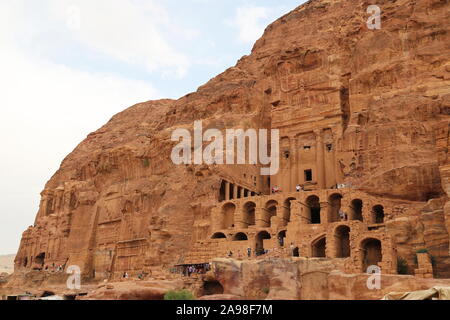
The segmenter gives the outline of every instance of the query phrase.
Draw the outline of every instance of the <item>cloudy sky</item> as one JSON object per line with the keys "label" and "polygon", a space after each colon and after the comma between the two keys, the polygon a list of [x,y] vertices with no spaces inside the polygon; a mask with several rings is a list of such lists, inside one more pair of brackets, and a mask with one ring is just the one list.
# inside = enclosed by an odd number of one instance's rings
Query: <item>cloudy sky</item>
{"label": "cloudy sky", "polygon": [[249,53],[253,44],[261,35],[266,25],[301,4],[304,0],[257,0],[253,1],[235,0],[105,0],[0,0],[0,132],[1,136],[0,179],[1,206],[0,213],[0,254],[15,253],[19,244],[21,233],[33,223],[38,207],[41,192],[46,182],[58,168],[63,158],[90,133],[105,123],[116,113],[138,102],[161,98],[178,98],[196,89],[211,78],[234,64],[242,56]]}

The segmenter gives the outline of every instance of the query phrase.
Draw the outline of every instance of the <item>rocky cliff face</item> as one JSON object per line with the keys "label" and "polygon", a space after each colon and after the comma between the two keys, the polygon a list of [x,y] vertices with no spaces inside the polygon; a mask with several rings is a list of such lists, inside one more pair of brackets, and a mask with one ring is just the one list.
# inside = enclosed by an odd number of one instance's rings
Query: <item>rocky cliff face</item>
{"label": "rocky cliff face", "polygon": [[[342,173],[341,181],[377,196],[424,203],[425,209],[412,215],[395,215],[389,223],[401,251],[408,255],[412,248],[427,246],[438,257],[448,256],[450,205],[445,205],[450,183],[448,179],[448,146],[450,111],[450,6],[449,0],[381,0],[377,1],[313,0],[282,17],[267,27],[263,37],[256,42],[251,54],[194,92],[178,100],[150,101],[136,105],[116,115],[104,126],[87,137],[62,163],[60,168],[45,186],[39,210],[34,225],[24,232],[20,248],[16,258],[16,271],[52,268],[59,265],[79,265],[86,276],[134,271],[149,270],[154,266],[182,263],[185,254],[200,235],[193,233],[194,226],[210,226],[210,209],[218,202],[221,179],[226,176],[244,185],[254,185],[263,191],[262,177],[255,182],[247,179],[258,176],[259,170],[256,166],[175,165],[169,160],[174,143],[170,140],[173,129],[184,128],[191,130],[194,120],[203,120],[203,128],[271,128],[273,110],[288,105],[297,107],[300,114],[306,107],[326,119],[325,108],[330,99],[324,92],[336,92],[343,121],[336,152],[337,161]],[[368,30],[366,7],[376,3],[382,10],[382,25],[380,30]],[[300,94],[286,95],[276,85],[281,82],[285,86],[300,89]],[[293,115],[286,113],[284,121]],[[248,173],[244,179],[241,172]]]}

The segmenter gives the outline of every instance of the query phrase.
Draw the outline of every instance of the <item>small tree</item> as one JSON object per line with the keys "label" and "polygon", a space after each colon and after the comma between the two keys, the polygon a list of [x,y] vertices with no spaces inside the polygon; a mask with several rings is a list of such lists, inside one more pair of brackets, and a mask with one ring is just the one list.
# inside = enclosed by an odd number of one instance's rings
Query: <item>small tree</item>
{"label": "small tree", "polygon": [[398,257],[397,260],[397,270],[398,274],[403,275],[407,275],[408,273],[408,264],[407,260],[401,257]]}
{"label": "small tree", "polygon": [[164,296],[164,300],[195,300],[194,296],[193,295],[190,291],[186,290],[171,290],[173,291],[168,291]]}

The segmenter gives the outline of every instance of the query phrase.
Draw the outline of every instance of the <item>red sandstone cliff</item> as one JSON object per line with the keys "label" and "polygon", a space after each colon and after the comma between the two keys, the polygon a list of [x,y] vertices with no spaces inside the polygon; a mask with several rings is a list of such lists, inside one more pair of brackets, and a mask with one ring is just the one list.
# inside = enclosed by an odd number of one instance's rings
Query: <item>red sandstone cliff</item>
{"label": "red sandstone cliff", "polygon": [[[450,214],[444,190],[450,194],[448,147],[450,108],[450,2],[446,0],[423,0],[375,1],[382,10],[382,30],[368,30],[366,8],[374,1],[314,0],[296,9],[268,26],[262,38],[257,41],[250,55],[194,92],[178,100],[150,101],[136,105],[116,115],[104,126],[87,137],[62,163],[60,168],[45,186],[34,226],[25,231],[16,260],[16,272],[56,265],[79,265],[86,276],[127,271],[149,270],[153,266],[181,263],[192,242],[205,235],[193,233],[194,226],[204,226],[209,233],[210,211],[218,200],[221,179],[225,178],[245,186],[254,186],[253,176],[257,176],[259,171],[257,167],[201,166],[174,166],[170,160],[170,153],[174,143],[169,140],[172,130],[182,127],[192,128],[194,120],[203,120],[204,128],[269,128],[276,123],[289,124],[290,119],[299,115],[310,118],[312,129],[316,122],[337,118],[339,130],[335,132],[338,182],[348,183],[375,196],[422,203],[423,211],[396,213],[388,223],[400,251],[409,257],[415,248],[428,247],[436,257],[448,257]],[[263,179],[258,177],[255,187],[264,191]]]}

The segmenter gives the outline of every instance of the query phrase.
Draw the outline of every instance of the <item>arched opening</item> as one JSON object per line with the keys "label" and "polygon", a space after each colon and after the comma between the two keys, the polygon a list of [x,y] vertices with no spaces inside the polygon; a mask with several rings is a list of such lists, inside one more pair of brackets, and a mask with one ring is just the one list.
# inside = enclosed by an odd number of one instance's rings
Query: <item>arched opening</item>
{"label": "arched opening", "polygon": [[208,296],[208,295],[212,295],[223,294],[224,290],[223,286],[217,281],[205,281],[203,284],[203,295]]}
{"label": "arched opening", "polygon": [[278,243],[280,247],[284,247],[285,244],[286,234],[287,231],[285,230],[278,232]]}
{"label": "arched opening", "polygon": [[219,202],[227,200],[226,199],[226,183],[223,179],[221,182],[221,185],[219,193]]}
{"label": "arched opening", "polygon": [[362,257],[363,272],[367,272],[368,268],[371,266],[378,266],[378,263],[382,261],[382,244],[380,240],[371,238],[362,241],[361,246]]}
{"label": "arched opening", "polygon": [[292,253],[294,257],[300,257],[299,249],[297,246],[295,249],[294,247],[293,253]]}
{"label": "arched opening", "polygon": [[248,226],[256,225],[255,224],[255,212],[256,204],[253,202],[247,202],[244,206],[244,222],[248,228]]}
{"label": "arched opening", "polygon": [[341,221],[339,213],[341,209],[341,203],[343,196],[340,194],[334,194],[329,197],[329,213],[328,220],[330,223],[335,222]]}
{"label": "arched opening", "polygon": [[226,235],[224,233],[218,232],[214,234],[213,235],[211,238],[212,239],[226,239]]}
{"label": "arched opening", "polygon": [[23,267],[27,267],[28,263],[28,259],[26,256],[23,261]]}
{"label": "arched opening", "polygon": [[288,226],[286,225],[290,222],[291,214],[291,201],[293,201],[297,199],[292,197],[285,200],[283,206],[283,214],[281,218],[282,218],[282,226]]}
{"label": "arched opening", "polygon": [[271,218],[276,216],[277,214],[277,208],[278,202],[274,200],[271,200],[267,202],[265,206],[264,219],[265,227],[270,227],[271,225]]}
{"label": "arched opening", "polygon": [[241,232],[236,234],[233,237],[233,241],[244,241],[248,240],[248,238],[246,234]]}
{"label": "arched opening", "polygon": [[377,224],[383,224],[384,222],[385,217],[384,208],[382,205],[377,205],[372,208],[373,217],[373,222]]}
{"label": "arched opening", "polygon": [[352,201],[350,206],[351,216],[350,214],[351,220],[356,220],[363,221],[362,209],[363,207],[363,201],[359,199],[356,199]]}
{"label": "arched opening", "polygon": [[36,266],[35,265],[35,269],[42,269],[44,265],[45,261],[45,253],[40,253],[37,257],[36,255],[34,262]]}
{"label": "arched opening", "polygon": [[309,220],[310,224],[319,224],[321,223],[321,219],[320,212],[321,214],[320,202],[319,197],[315,196],[311,196],[307,198],[306,202],[308,213],[307,219]]}
{"label": "arched opening", "polygon": [[326,236],[323,236],[321,237],[312,243],[312,256],[315,257],[321,258],[326,257]]}
{"label": "arched opening", "polygon": [[347,226],[339,226],[336,230],[335,235],[335,239],[336,257],[339,258],[345,258],[350,257],[350,228]]}
{"label": "arched opening", "polygon": [[269,233],[265,231],[262,231],[258,233],[256,237],[256,250],[255,248],[256,255],[260,255],[265,254],[264,240],[272,239]]}
{"label": "arched opening", "polygon": [[222,208],[222,229],[234,228],[234,216],[236,208],[235,204],[231,203],[226,203]]}

